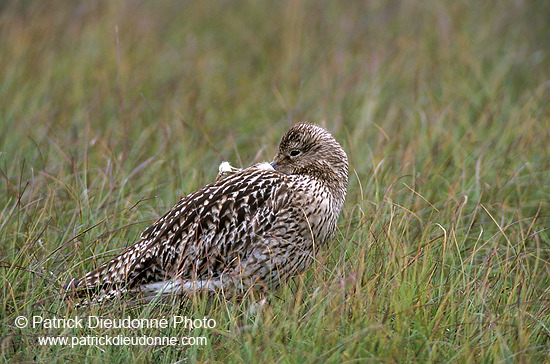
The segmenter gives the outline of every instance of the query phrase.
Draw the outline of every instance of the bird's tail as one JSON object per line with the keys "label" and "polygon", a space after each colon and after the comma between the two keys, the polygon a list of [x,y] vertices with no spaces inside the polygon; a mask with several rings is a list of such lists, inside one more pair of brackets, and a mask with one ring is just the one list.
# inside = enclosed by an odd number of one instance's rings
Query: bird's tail
{"label": "bird's tail", "polygon": [[81,279],[74,278],[67,284],[66,288],[69,292],[71,296],[95,303],[121,296],[122,294],[139,288],[140,284],[147,283],[166,275],[166,273],[159,261],[158,248],[158,244],[150,244],[150,240],[141,240],[120,254],[98,268],[89,272]]}

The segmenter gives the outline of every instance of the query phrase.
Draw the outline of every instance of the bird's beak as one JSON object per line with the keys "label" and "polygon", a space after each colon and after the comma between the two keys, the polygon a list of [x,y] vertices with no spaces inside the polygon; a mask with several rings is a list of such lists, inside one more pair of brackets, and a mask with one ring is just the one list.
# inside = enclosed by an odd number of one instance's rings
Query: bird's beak
{"label": "bird's beak", "polygon": [[269,164],[273,167],[272,168],[276,170],[278,166],[278,164],[274,161],[273,161]]}

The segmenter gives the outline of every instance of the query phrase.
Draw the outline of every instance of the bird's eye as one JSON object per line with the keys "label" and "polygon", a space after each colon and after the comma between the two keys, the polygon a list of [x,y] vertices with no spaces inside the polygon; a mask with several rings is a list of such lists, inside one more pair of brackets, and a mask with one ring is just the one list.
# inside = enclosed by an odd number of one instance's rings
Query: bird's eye
{"label": "bird's eye", "polygon": [[290,156],[294,157],[300,154],[300,151],[298,150],[293,150],[290,152]]}

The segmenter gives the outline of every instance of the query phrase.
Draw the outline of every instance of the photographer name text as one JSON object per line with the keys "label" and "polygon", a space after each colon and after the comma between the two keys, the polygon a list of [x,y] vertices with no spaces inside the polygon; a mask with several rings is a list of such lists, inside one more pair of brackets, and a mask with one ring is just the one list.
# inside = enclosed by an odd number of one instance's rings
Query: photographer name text
{"label": "photographer name text", "polygon": [[130,328],[134,329],[149,328],[156,328],[160,329],[171,328],[180,328],[191,330],[203,328],[206,329],[211,329],[216,327],[216,320],[207,317],[199,318],[194,318],[186,316],[179,316],[175,316],[158,318],[132,318],[128,316],[124,318],[105,318],[97,316],[87,316],[83,317],[77,316],[73,318],[59,318],[55,317],[49,318],[45,318],[41,316],[33,316],[29,318],[21,316],[16,319],[16,326],[22,328],[24,327],[53,329],[72,328],[98,328],[107,329]]}

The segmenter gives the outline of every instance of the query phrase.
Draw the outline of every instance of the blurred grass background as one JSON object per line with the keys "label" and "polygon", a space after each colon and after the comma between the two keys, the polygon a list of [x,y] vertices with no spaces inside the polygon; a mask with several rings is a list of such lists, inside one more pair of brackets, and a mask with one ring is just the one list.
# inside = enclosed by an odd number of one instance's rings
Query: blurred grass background
{"label": "blurred grass background", "polygon": [[[548,234],[550,190],[550,4],[546,1],[417,1],[407,0],[332,2],[291,0],[265,3],[250,1],[125,1],[97,2],[56,0],[47,2],[5,1],[0,6],[0,276],[2,358],[7,361],[185,362],[547,362],[550,343],[550,239]],[[281,133],[298,120],[316,122],[331,130],[350,156],[350,186],[338,233],[311,270],[274,294],[263,315],[247,320],[239,310],[198,300],[188,307],[152,306],[129,312],[138,318],[177,314],[215,317],[218,327],[202,332],[210,341],[205,347],[45,347],[37,345],[37,336],[117,335],[117,330],[19,329],[14,326],[16,316],[73,317],[92,313],[112,318],[125,317],[127,309],[118,305],[77,310],[58,298],[61,285],[95,267],[137,239],[144,228],[186,194],[213,180],[220,162],[226,159],[238,167],[273,158]],[[127,336],[162,334],[157,332],[121,330]],[[173,331],[162,336],[185,336],[188,332]]]}

